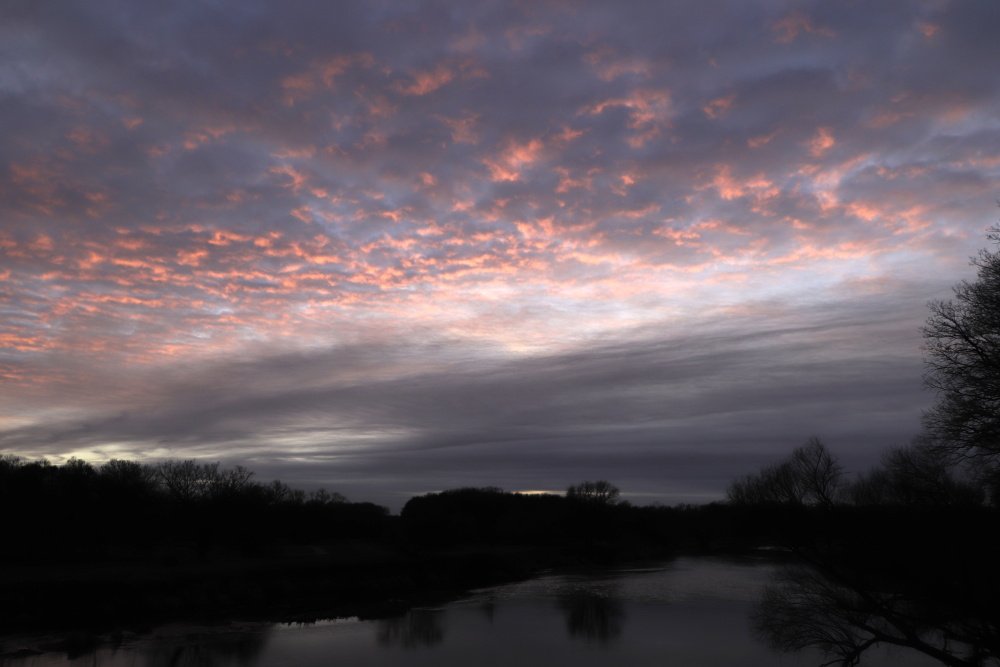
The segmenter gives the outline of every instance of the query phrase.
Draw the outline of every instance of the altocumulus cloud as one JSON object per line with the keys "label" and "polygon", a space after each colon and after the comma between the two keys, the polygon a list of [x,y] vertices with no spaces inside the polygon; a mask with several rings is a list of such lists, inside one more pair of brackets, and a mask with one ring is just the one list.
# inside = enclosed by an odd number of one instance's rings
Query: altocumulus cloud
{"label": "altocumulus cloud", "polygon": [[454,2],[176,2],[157,7],[112,0],[8,4],[0,13],[0,383],[0,444],[27,456],[158,459],[191,456],[248,463],[260,473],[396,504],[405,494],[465,484],[558,489],[583,477],[608,476],[627,491],[669,501],[719,497],[728,478],[818,434],[858,467],[873,461],[882,447],[911,438],[931,397],[920,392],[919,328],[927,299],[946,297],[994,214],[1000,135],[996,3],[892,0],[864,6],[808,1],[458,3]]}

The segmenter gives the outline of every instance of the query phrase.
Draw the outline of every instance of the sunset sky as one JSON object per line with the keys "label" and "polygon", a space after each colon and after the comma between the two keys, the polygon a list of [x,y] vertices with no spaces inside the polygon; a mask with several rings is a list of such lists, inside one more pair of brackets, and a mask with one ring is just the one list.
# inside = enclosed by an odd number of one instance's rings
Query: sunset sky
{"label": "sunset sky", "polygon": [[872,465],[886,446],[910,442],[934,396],[922,388],[921,328],[931,299],[947,298],[998,216],[1000,156],[1000,3],[983,0],[731,1],[329,2],[67,0],[2,3],[0,13],[0,450],[30,458],[157,461],[178,457],[245,465],[259,476],[399,508],[411,495],[461,486],[558,491],[583,479],[609,478],[635,503],[721,500],[727,483],[818,435],[854,472]]}

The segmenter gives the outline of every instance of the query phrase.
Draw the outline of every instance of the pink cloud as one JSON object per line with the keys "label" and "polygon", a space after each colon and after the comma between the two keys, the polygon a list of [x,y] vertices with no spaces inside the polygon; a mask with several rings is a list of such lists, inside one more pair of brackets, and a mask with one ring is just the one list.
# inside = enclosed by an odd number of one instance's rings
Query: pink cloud
{"label": "pink cloud", "polygon": [[832,127],[819,127],[815,136],[806,142],[807,147],[810,155],[817,158],[825,155],[836,143],[832,135]]}
{"label": "pink cloud", "polygon": [[608,83],[622,76],[631,74],[647,79],[651,73],[651,67],[648,61],[638,58],[623,58],[617,55],[614,49],[608,46],[602,46],[584,55],[584,60],[590,67],[596,71],[598,78]]}
{"label": "pink cloud", "polygon": [[772,31],[778,33],[774,40],[777,43],[786,44],[791,42],[801,34],[816,34],[828,37],[834,37],[835,33],[831,29],[814,26],[810,18],[801,12],[795,11],[774,22],[771,27]]}
{"label": "pink cloud", "polygon": [[758,148],[771,142],[780,132],[780,130],[776,130],[768,135],[758,135],[747,140],[747,145],[752,148]]}
{"label": "pink cloud", "polygon": [[523,169],[530,167],[540,158],[544,148],[543,142],[537,138],[524,142],[509,141],[504,149],[498,155],[485,158],[483,162],[489,170],[492,180],[496,182],[509,181],[517,181],[521,179]]}
{"label": "pink cloud", "polygon": [[413,81],[409,85],[401,84],[394,85],[394,89],[406,95],[413,95],[420,96],[428,94],[444,86],[453,80],[454,74],[450,68],[443,64],[438,64],[433,70],[416,72],[412,76]]}
{"label": "pink cloud", "polygon": [[591,190],[593,183],[592,177],[586,176],[578,178],[571,177],[569,169],[562,167],[556,167],[555,170],[560,176],[558,185],[555,192],[559,194],[563,194],[575,189]]}
{"label": "pink cloud", "polygon": [[626,142],[633,148],[638,148],[644,145],[650,140],[660,135],[662,128],[670,127],[671,101],[670,91],[666,89],[638,88],[631,91],[627,97],[608,99],[583,108],[579,114],[600,115],[609,108],[622,107],[629,110],[628,128],[634,133],[626,138]]}
{"label": "pink cloud", "polygon": [[302,172],[287,164],[279,164],[269,168],[270,173],[278,175],[286,176],[290,181],[286,187],[290,187],[293,192],[297,193],[305,186],[308,181],[308,177]]}
{"label": "pink cloud", "polygon": [[83,127],[77,127],[66,136],[67,139],[76,145],[77,150],[86,153],[96,153],[104,149],[109,145],[109,141],[108,137],[101,133],[89,128]]}
{"label": "pink cloud", "polygon": [[702,111],[709,117],[713,119],[723,118],[726,115],[736,98],[736,94],[732,94],[718,98],[709,102],[709,103],[702,107]]}
{"label": "pink cloud", "polygon": [[919,31],[926,37],[929,38],[933,37],[940,31],[941,27],[937,25],[929,23],[921,23],[918,27]]}
{"label": "pink cloud", "polygon": [[762,201],[773,198],[779,195],[782,190],[774,182],[766,177],[763,173],[759,173],[749,178],[733,176],[733,165],[723,164],[717,166],[711,180],[707,185],[703,185],[700,189],[704,189],[710,187],[715,189],[723,200],[733,200],[747,196],[751,196],[758,201]]}
{"label": "pink cloud", "polygon": [[865,122],[865,126],[874,129],[880,129],[894,125],[904,119],[911,118],[915,115],[913,112],[905,112],[890,110],[883,110],[875,115]]}
{"label": "pink cloud", "polygon": [[279,83],[285,94],[283,100],[286,105],[291,106],[308,99],[321,90],[332,90],[336,88],[337,80],[351,68],[356,67],[367,69],[375,68],[376,62],[371,53],[364,52],[353,54],[340,55],[314,61],[303,71],[286,76]]}

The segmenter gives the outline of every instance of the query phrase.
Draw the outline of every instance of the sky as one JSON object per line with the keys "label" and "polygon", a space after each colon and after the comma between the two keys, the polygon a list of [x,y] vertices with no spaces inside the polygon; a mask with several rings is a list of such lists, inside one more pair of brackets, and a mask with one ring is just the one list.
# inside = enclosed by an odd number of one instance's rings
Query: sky
{"label": "sky", "polygon": [[733,0],[305,2],[72,0],[56,3],[13,1],[0,5],[0,451],[30,458],[222,461],[307,490],[322,487],[397,510],[412,495],[465,486],[558,492],[584,479],[610,479],[633,503],[699,503],[722,499],[731,479],[778,460],[813,436],[821,438],[852,472],[868,469],[887,446],[910,443],[935,396],[922,387],[921,329],[930,300],[948,298],[996,220],[1000,167],[1000,3],[978,0],[797,1]]}

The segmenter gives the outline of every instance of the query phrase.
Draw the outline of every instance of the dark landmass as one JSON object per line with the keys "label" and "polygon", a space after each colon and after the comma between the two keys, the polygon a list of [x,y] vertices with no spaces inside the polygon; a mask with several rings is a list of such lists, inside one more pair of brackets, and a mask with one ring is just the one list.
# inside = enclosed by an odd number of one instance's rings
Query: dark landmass
{"label": "dark landmass", "polygon": [[[171,461],[154,468],[127,461],[111,461],[98,469],[75,459],[61,466],[0,456],[0,502],[5,511],[7,539],[0,545],[0,626],[5,634],[34,634],[60,638],[27,650],[82,651],[95,643],[172,622],[207,624],[231,621],[302,622],[345,616],[376,618],[400,614],[414,606],[440,603],[479,587],[527,578],[545,569],[590,567],[690,553],[739,553],[765,549],[786,554],[799,567],[766,593],[754,621],[763,638],[780,650],[816,646],[848,664],[875,643],[893,643],[932,655],[951,665],[977,665],[1000,654],[1000,619],[993,604],[1000,596],[997,476],[971,475],[925,447],[889,449],[881,466],[850,481],[823,443],[812,439],[783,462],[733,481],[726,502],[697,506],[636,506],[620,500],[618,489],[604,480],[571,486],[565,495],[509,493],[495,487],[459,489],[413,497],[395,517],[384,508],[322,491],[306,494],[277,483],[259,484],[246,469],[221,470],[218,465]],[[7,642],[8,651],[25,650],[24,644]]]}
{"label": "dark landmass", "polygon": [[[923,474],[891,475],[891,465],[848,483],[822,443],[812,441],[784,463],[734,481],[728,502],[696,506],[635,506],[619,499],[617,488],[606,482],[588,482],[569,488],[567,495],[510,493],[497,488],[463,488],[411,498],[397,517],[371,503],[352,503],[334,493],[299,493],[278,483],[260,485],[242,468],[235,475],[214,465],[172,462],[156,469],[116,460],[98,469],[77,461],[61,466],[3,458],[0,495],[8,512],[11,537],[0,548],[4,576],[0,583],[0,624],[4,634],[45,636],[45,643],[6,642],[1,651],[62,650],[73,653],[166,623],[303,622],[339,617],[383,618],[456,598],[471,589],[523,579],[552,568],[584,568],[685,554],[745,553],[767,550],[809,567],[810,576],[793,575],[763,603],[756,620],[763,637],[775,645],[817,614],[829,614],[826,627],[847,632],[851,644],[840,653],[857,654],[869,639],[836,614],[864,609],[866,620],[889,613],[889,624],[913,623],[916,636],[944,620],[949,644],[992,641],[996,625],[992,603],[1000,593],[992,567],[1000,554],[992,538],[1000,515],[986,487],[958,477],[917,452],[895,452],[896,459]],[[185,469],[196,482],[181,494],[164,481],[171,469]],[[958,634],[958,622],[984,628],[977,634]],[[133,474],[129,485],[120,480],[122,470]]]}
{"label": "dark landmass", "polygon": [[732,530],[714,526],[725,511],[716,507],[637,507],[618,500],[618,490],[607,482],[583,483],[564,496],[509,493],[497,488],[464,488],[412,498],[397,517],[372,503],[353,503],[333,492],[301,493],[278,482],[260,484],[242,467],[224,471],[217,465],[170,461],[155,468],[127,461],[111,461],[98,469],[77,459],[61,466],[0,456],[0,500],[8,518],[0,555],[4,576],[0,581],[0,625],[4,634],[45,632],[82,637],[141,631],[166,622],[297,621],[346,616],[383,617],[401,613],[414,605],[452,599],[473,588],[525,578],[547,568],[604,565],[636,559],[666,557],[682,549],[721,549]]}

